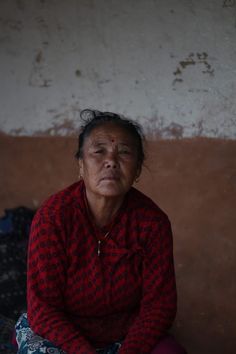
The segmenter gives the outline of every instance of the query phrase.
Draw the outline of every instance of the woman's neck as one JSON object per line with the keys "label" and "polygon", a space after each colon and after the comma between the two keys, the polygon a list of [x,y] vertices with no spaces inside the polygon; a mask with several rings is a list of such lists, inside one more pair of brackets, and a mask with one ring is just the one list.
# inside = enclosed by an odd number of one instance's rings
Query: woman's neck
{"label": "woman's neck", "polygon": [[123,202],[124,196],[118,198],[116,197],[113,198],[109,197],[98,197],[91,195],[90,194],[86,192],[86,196],[88,204],[89,210],[93,218],[95,224],[99,227],[103,227],[111,222]]}

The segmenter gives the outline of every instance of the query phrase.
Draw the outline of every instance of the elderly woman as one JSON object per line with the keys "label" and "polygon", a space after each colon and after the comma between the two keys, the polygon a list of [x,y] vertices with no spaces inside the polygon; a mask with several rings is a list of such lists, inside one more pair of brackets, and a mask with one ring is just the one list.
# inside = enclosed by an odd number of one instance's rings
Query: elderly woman
{"label": "elderly woman", "polygon": [[142,131],[138,125],[113,113],[84,110],[81,115],[87,117],[86,123],[79,136],[79,143],[77,155],[80,171],[80,181],[49,198],[38,211],[32,224],[29,247],[28,264],[28,313],[21,316],[16,326],[19,354],[32,353],[49,353],[88,354],[97,353],[142,354],[157,353],[181,354],[186,352],[167,332],[175,317],[176,311],[176,289],[173,259],[171,227],[167,215],[150,199],[131,186],[140,175],[144,158]]}

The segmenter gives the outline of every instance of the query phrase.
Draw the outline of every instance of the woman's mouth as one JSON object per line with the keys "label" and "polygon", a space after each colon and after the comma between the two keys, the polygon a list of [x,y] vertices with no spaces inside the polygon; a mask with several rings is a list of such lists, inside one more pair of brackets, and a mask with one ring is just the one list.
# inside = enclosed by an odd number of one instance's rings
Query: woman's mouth
{"label": "woman's mouth", "polygon": [[115,181],[119,179],[119,176],[117,175],[113,175],[109,176],[106,176],[101,179],[102,181],[106,180],[104,181]]}

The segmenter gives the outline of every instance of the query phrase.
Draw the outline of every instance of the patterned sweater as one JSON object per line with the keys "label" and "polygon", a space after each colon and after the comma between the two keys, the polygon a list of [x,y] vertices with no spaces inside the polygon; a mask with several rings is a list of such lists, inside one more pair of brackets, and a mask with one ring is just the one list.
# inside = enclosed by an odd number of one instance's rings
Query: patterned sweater
{"label": "patterned sweater", "polygon": [[[39,335],[49,340],[69,354],[95,354],[95,348],[102,348],[116,341],[123,340],[119,354],[149,354],[162,335],[166,333],[173,321],[176,313],[176,290],[173,257],[171,225],[167,217],[152,200],[134,188],[128,192],[122,205],[111,224],[103,230],[98,230],[91,221],[86,207],[84,182],[78,182],[49,198],[38,211],[32,223],[29,246],[27,291],[28,295],[28,316],[31,328]],[[99,257],[98,254],[98,238],[99,232],[103,235],[107,230],[111,232],[101,244]]]}

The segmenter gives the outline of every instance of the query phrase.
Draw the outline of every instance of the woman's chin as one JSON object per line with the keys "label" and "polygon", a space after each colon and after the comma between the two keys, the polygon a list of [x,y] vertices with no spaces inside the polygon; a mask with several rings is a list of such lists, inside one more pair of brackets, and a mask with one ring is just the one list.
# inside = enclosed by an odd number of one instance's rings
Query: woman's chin
{"label": "woman's chin", "polygon": [[105,197],[120,197],[124,196],[125,192],[124,191],[121,187],[114,184],[106,184],[108,185],[104,185],[100,188],[99,189],[99,194]]}

